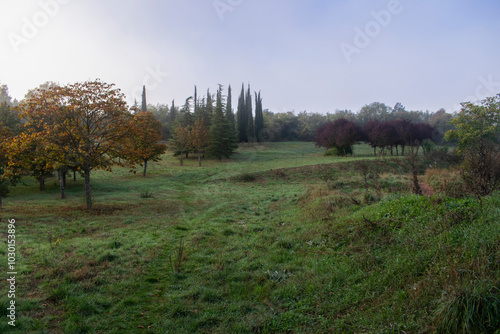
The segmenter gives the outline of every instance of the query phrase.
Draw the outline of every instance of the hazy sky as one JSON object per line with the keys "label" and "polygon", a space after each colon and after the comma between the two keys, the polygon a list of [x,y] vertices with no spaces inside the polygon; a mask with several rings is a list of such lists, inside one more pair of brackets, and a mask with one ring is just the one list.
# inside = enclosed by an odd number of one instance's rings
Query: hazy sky
{"label": "hazy sky", "polygon": [[265,108],[275,112],[291,111],[332,112],[336,109],[350,109],[357,112],[363,105],[378,101],[392,106],[399,101],[408,109],[435,111],[442,107],[451,112],[457,109],[459,102],[500,94],[500,0],[195,0],[0,0],[0,84],[7,84],[13,98],[22,99],[27,91],[49,80],[63,84],[96,79],[115,84],[127,95],[129,102],[139,97],[143,83],[147,86],[148,103],[171,103],[172,98],[180,105],[192,93],[195,84],[202,93],[209,87],[214,93],[219,83],[233,88],[233,107],[243,83],[250,83],[252,90],[261,90]]}

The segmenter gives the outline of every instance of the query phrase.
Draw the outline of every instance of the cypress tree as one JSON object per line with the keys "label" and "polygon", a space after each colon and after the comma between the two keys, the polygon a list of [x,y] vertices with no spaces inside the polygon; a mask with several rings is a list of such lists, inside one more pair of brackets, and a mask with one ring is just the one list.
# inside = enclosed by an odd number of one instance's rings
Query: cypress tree
{"label": "cypress tree", "polygon": [[245,103],[246,101],[246,111],[248,124],[247,128],[248,138],[249,143],[254,141],[255,133],[253,118],[252,103],[252,97],[250,89],[250,85],[248,85],[248,88]]}
{"label": "cypress tree", "polygon": [[232,110],[232,92],[230,84],[228,90],[227,102],[226,104],[225,119],[228,125],[227,128],[227,143],[228,151],[233,152],[238,146],[238,137],[235,120],[235,116]]}
{"label": "cypress tree", "polygon": [[197,91],[197,87],[195,84],[194,89],[194,108],[193,112],[195,119],[196,120],[197,120],[201,117],[199,113],[200,113],[198,102]]}
{"label": "cypress tree", "polygon": [[228,87],[228,92],[226,106],[226,110],[225,114],[226,118],[229,122],[233,128],[235,130],[236,130],[236,126],[235,121],[234,114],[232,110],[232,92],[230,84]]}
{"label": "cypress tree", "polygon": [[245,116],[247,115],[246,111],[245,98],[244,86],[242,83],[242,87],[240,95],[238,101],[237,117],[238,135],[239,142],[248,142],[248,118]]}
{"label": "cypress tree", "polygon": [[264,123],[262,105],[262,101],[261,96],[259,91],[258,95],[255,91],[256,106],[255,109],[255,129],[256,139],[259,143],[260,141],[261,133],[264,128]]}
{"label": "cypress tree", "polygon": [[203,112],[203,118],[205,123],[207,127],[210,127],[212,123],[212,119],[214,112],[213,101],[213,97],[209,90],[210,89],[207,90],[206,103]]}
{"label": "cypress tree", "polygon": [[177,117],[177,108],[175,106],[175,100],[172,100],[172,104],[169,111],[169,119],[171,123],[175,122],[175,121]]}
{"label": "cypress tree", "polygon": [[142,98],[142,102],[141,111],[147,111],[146,93],[145,85],[143,85]]}

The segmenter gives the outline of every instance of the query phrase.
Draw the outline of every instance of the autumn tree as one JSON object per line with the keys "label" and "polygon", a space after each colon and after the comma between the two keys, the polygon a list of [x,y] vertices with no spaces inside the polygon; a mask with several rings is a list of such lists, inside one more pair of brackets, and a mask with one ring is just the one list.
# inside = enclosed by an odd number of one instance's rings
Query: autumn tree
{"label": "autumn tree", "polygon": [[8,128],[4,126],[0,122],[0,208],[2,205],[2,198],[6,197],[9,192],[9,187],[15,185],[19,181],[20,175],[19,171],[11,166],[9,166],[8,150],[10,141],[12,140],[12,132]]}
{"label": "autumn tree", "polygon": [[198,119],[192,127],[189,133],[189,146],[197,153],[199,166],[201,167],[201,157],[205,150],[210,144],[210,133],[205,126],[203,119]]}
{"label": "autumn tree", "polygon": [[488,195],[500,187],[500,150],[499,146],[500,140],[500,94],[493,97],[489,97],[483,100],[480,105],[469,102],[462,103],[462,108],[457,117],[450,122],[457,128],[454,130],[449,130],[445,135],[446,140],[454,140],[458,141],[458,152],[463,158],[463,163],[461,167],[462,178],[470,190],[472,192],[478,196],[483,196]]}
{"label": "autumn tree", "polygon": [[183,126],[180,123],[175,130],[172,138],[169,145],[173,148],[176,153],[180,153],[180,165],[183,166],[183,161],[184,153],[189,149],[190,137],[190,126]]}
{"label": "autumn tree", "polygon": [[[52,159],[47,156],[42,143],[35,140],[31,140],[30,136],[23,133],[11,139],[7,151],[9,159],[9,164],[11,167],[27,171],[39,182],[39,187],[40,191],[45,191],[45,181],[46,177],[50,176],[58,166]],[[61,197],[64,198],[64,185],[61,185]]]}
{"label": "autumn tree", "polygon": [[315,142],[318,147],[324,147],[328,149],[334,149],[338,155],[345,156],[352,153],[352,147],[360,138],[361,130],[358,125],[345,119],[338,119],[333,122],[328,122],[319,128],[315,138]]}
{"label": "autumn tree", "polygon": [[143,172],[143,177],[146,177],[147,165],[149,161],[159,161],[162,154],[164,154],[167,148],[166,145],[159,143],[162,137],[161,130],[161,123],[157,121],[152,113],[147,111],[141,111],[141,112],[134,114],[129,125],[130,136],[129,138],[127,152],[127,158],[132,162],[136,161],[141,163],[144,167]]}
{"label": "autumn tree", "polygon": [[[33,96],[22,103],[23,116],[27,121],[27,129],[37,129],[29,135],[44,145],[46,153],[52,160],[66,166],[76,166],[83,172],[85,181],[85,195],[87,208],[91,208],[93,204],[90,179],[91,170],[102,169],[110,170],[113,165],[119,164],[117,158],[126,155],[126,149],[130,134],[128,127],[131,115],[128,111],[123,94],[111,84],[107,84],[97,80],[84,82],[37,92]],[[41,107],[45,102],[49,102],[50,108]]]}

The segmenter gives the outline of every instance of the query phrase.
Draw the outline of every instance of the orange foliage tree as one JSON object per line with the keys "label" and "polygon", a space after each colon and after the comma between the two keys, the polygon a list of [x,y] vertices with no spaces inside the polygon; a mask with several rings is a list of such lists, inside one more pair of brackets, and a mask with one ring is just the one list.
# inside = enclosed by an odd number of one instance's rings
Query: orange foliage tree
{"label": "orange foliage tree", "polygon": [[9,144],[12,139],[12,132],[0,122],[0,208],[2,205],[2,198],[6,196],[9,192],[9,186],[13,185],[19,181],[19,171],[9,166],[8,151]]}
{"label": "orange foliage tree", "polygon": [[120,164],[118,157],[127,156],[127,149],[130,138],[129,128],[131,115],[128,111],[123,94],[111,84],[107,84],[98,80],[74,84],[63,87],[52,87],[48,89],[36,91],[26,100],[21,103],[22,117],[26,119],[26,140],[36,141],[43,147],[44,155],[60,165],[76,168],[83,172],[85,180],[85,193],[87,208],[92,208],[92,197],[90,179],[90,174],[93,169],[103,169],[111,171],[111,166]]}
{"label": "orange foliage tree", "polygon": [[143,176],[144,178],[146,175],[147,165],[148,161],[159,161],[161,155],[165,153],[167,146],[158,142],[162,139],[162,125],[154,116],[152,112],[144,111],[134,114],[129,125],[130,135],[127,151],[127,158],[133,162],[138,162],[144,165]]}
{"label": "orange foliage tree", "polygon": [[180,165],[183,166],[183,155],[185,151],[189,149],[190,139],[190,126],[183,127],[180,123],[179,125],[175,130],[173,137],[171,140],[171,145],[175,151],[180,152]]}
{"label": "orange foliage tree", "polygon": [[203,119],[199,119],[195,121],[195,124],[191,128],[189,134],[189,146],[197,153],[198,157],[199,166],[201,166],[201,156],[204,151],[210,144],[210,133],[205,126]]}

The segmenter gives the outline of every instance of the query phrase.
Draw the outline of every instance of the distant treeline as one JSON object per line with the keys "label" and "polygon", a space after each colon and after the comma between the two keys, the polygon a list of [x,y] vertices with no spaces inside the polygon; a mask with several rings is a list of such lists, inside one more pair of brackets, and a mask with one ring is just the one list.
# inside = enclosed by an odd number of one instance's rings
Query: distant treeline
{"label": "distant treeline", "polygon": [[[393,108],[383,103],[376,102],[363,106],[360,111],[355,113],[350,110],[337,110],[332,113],[321,114],[303,111],[298,113],[290,111],[286,112],[274,112],[267,109],[262,109],[262,99],[260,93],[254,93],[255,109],[252,109],[252,95],[249,87],[246,94],[242,86],[237,109],[233,114],[235,118],[234,122],[240,142],[257,141],[314,141],[319,128],[327,122],[332,122],[338,119],[345,119],[353,122],[362,128],[371,121],[387,122],[398,120],[404,120],[414,124],[425,123],[433,127],[433,141],[441,142],[445,132],[453,128],[450,122],[453,116],[442,109],[435,112],[425,111],[414,111],[406,110],[402,103],[397,103]],[[170,105],[164,104],[153,105],[149,104],[148,108],[162,124],[163,140],[171,139],[178,124],[192,122],[199,117],[205,119],[206,124],[210,124],[210,119],[213,112],[213,104],[215,100],[209,90],[206,95],[198,98],[196,88],[194,97],[189,97],[182,106],[177,106],[173,100]],[[223,108],[232,108],[231,97],[229,93]]]}

